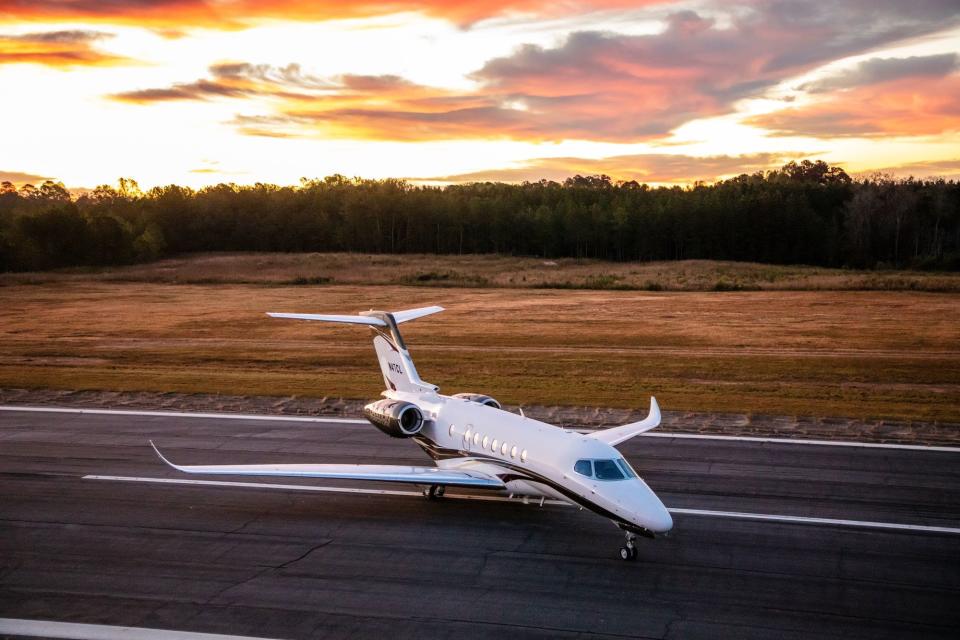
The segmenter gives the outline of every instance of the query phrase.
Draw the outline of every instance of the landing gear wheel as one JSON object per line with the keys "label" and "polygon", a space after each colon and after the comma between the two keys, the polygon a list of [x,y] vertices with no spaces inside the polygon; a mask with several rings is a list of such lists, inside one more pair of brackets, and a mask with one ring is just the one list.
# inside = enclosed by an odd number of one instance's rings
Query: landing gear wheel
{"label": "landing gear wheel", "polygon": [[626,545],[620,548],[620,556],[623,561],[635,561],[637,558],[637,551],[635,544],[636,535],[626,531]]}
{"label": "landing gear wheel", "polygon": [[423,489],[423,494],[428,500],[432,500],[443,497],[445,491],[445,487],[440,485],[431,485]]}

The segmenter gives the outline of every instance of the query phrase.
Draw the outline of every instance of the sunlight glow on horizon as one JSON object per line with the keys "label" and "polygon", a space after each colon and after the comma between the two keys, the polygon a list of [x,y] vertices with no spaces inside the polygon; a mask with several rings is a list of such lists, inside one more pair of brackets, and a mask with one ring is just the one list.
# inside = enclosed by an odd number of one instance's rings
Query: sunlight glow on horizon
{"label": "sunlight glow on horizon", "polygon": [[[186,23],[176,37],[99,16],[94,20],[0,22],[0,83],[5,87],[2,114],[7,125],[0,153],[0,171],[51,177],[75,188],[114,182],[120,176],[134,177],[144,188],[173,183],[197,188],[218,182],[296,184],[300,178],[334,174],[442,183],[479,176],[517,181],[520,169],[542,167],[549,175],[591,173],[603,167],[622,172],[613,179],[657,177],[652,183],[682,184],[737,175],[739,157],[746,172],[787,159],[820,158],[856,173],[938,163],[960,174],[960,98],[941,97],[942,89],[960,81],[960,29],[948,22],[919,35],[853,51],[816,63],[795,63],[797,71],[774,75],[762,49],[735,54],[757,63],[724,81],[717,59],[701,58],[718,71],[679,60],[670,47],[723,49],[724,30],[736,29],[736,10],[718,4],[691,15],[691,3],[640,4],[561,16],[538,16],[536,12],[495,15],[466,28],[438,15],[414,11],[322,21],[259,19],[245,29],[221,30]],[[908,111],[895,115],[844,112],[845,106],[890,87],[890,103]],[[914,107],[922,121],[900,131]],[[824,91],[810,88],[827,81],[848,84]],[[708,164],[698,174],[696,159],[733,158]],[[800,55],[785,48],[782,55],[791,60]]]}

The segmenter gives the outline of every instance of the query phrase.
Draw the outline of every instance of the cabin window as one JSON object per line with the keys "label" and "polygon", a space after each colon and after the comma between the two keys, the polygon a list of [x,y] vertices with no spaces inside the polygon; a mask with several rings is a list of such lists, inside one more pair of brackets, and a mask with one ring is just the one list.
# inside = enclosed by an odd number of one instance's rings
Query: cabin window
{"label": "cabin window", "polygon": [[595,475],[598,480],[621,480],[625,479],[624,473],[614,460],[593,460]]}
{"label": "cabin window", "polygon": [[592,477],[592,464],[590,460],[578,460],[574,466],[574,471],[579,474],[588,477]]}
{"label": "cabin window", "polygon": [[638,477],[636,473],[623,457],[615,461],[623,471],[627,478],[636,478]]}
{"label": "cabin window", "polygon": [[483,440],[482,445],[484,449],[489,445],[489,438],[488,436],[484,436]]}
{"label": "cabin window", "polygon": [[513,446],[511,449],[510,454],[511,458],[515,458],[517,454],[517,450],[518,448],[517,446]]}
{"label": "cabin window", "polygon": [[501,455],[505,456],[507,454],[508,448],[508,443],[504,442],[501,447],[501,452],[500,450]]}
{"label": "cabin window", "polygon": [[479,433],[476,433],[474,436],[473,443],[474,441],[474,445],[478,445],[481,437]]}
{"label": "cabin window", "polygon": [[449,436],[453,437],[455,430],[455,425],[453,424],[451,424],[449,428]]}
{"label": "cabin window", "polygon": [[499,442],[497,439],[494,439],[491,445],[491,451],[496,452],[497,448],[498,448]]}
{"label": "cabin window", "polygon": [[527,451],[525,448],[521,453],[521,462],[525,462],[527,458]]}

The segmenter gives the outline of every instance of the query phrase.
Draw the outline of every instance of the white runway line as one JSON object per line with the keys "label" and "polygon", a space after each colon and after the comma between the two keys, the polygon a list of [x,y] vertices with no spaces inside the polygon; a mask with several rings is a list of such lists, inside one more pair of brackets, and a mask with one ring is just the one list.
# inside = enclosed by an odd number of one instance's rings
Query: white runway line
{"label": "white runway line", "polygon": [[700,516],[757,520],[791,523],[832,525],[838,526],[923,532],[932,533],[960,534],[960,528],[892,523],[811,517],[733,512],[678,508],[669,508],[670,513]]}
{"label": "white runway line", "polygon": [[733,436],[658,432],[647,432],[638,437],[652,437],[667,438],[751,442],[779,444],[792,444],[866,448],[913,450],[949,452],[960,452],[960,447],[897,444],[889,443],[874,443],[864,442],[785,438],[750,436]]}
{"label": "white runway line", "polygon": [[[802,524],[826,525],[861,528],[949,534],[960,535],[960,528],[853,520],[723,511],[677,508],[667,508],[671,513],[686,515],[755,520]],[[94,475],[85,475],[82,479],[93,480],[145,483],[267,489],[355,494],[401,496],[423,496],[419,491],[409,491],[306,485],[165,478]],[[446,493],[444,499],[475,500],[505,502],[523,502],[523,498],[510,498],[498,496],[489,496]],[[559,506],[576,506],[560,500],[545,500],[544,504]],[[529,504],[540,505],[539,499],[529,498]]]}
{"label": "white runway line", "polygon": [[[156,417],[171,417],[240,420],[280,421],[343,424],[369,424],[365,419],[249,414],[153,411],[96,409],[2,405],[0,411],[47,413],[63,413],[105,415],[122,415]],[[882,443],[766,437],[714,435],[660,432],[641,433],[639,437],[647,437],[752,442],[778,444],[831,446],[948,452],[960,453],[960,447],[915,445]],[[573,429],[582,433],[590,433],[595,430]]]}
{"label": "white runway line", "polygon": [[0,635],[67,639],[76,640],[270,640],[265,638],[254,638],[249,636],[229,635],[178,631],[147,628],[61,622],[5,618],[0,618]]}
{"label": "white runway line", "polygon": [[280,416],[256,414],[211,413],[189,412],[124,410],[73,408],[20,406],[0,405],[0,411],[47,413],[62,413],[104,415],[120,415],[158,417],[170,417],[220,419],[303,422],[324,423],[368,424],[368,420],[362,419],[300,416]]}

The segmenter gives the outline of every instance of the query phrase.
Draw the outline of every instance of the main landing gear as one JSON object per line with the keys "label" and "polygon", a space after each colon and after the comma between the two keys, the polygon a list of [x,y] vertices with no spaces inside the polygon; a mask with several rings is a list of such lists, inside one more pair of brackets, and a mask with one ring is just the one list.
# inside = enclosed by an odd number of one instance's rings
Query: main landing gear
{"label": "main landing gear", "polygon": [[424,496],[429,500],[437,499],[443,497],[445,490],[445,486],[441,485],[431,485],[428,487],[424,487],[422,491]]}
{"label": "main landing gear", "polygon": [[623,561],[635,561],[637,558],[637,550],[635,544],[636,534],[629,532],[625,532],[626,540],[625,546],[620,548],[620,556]]}

